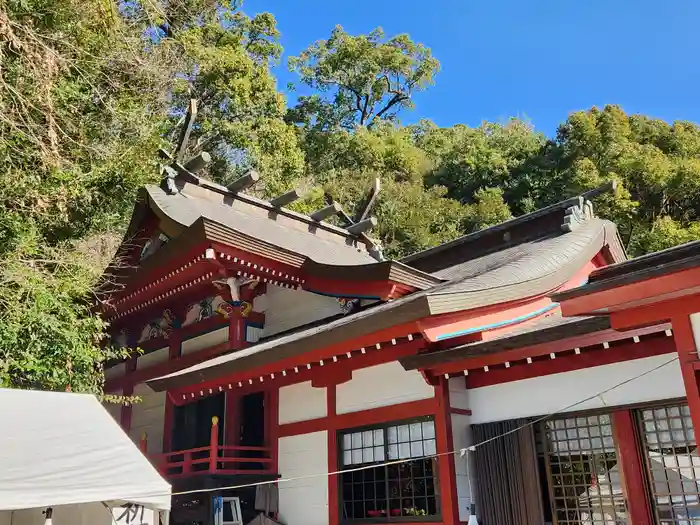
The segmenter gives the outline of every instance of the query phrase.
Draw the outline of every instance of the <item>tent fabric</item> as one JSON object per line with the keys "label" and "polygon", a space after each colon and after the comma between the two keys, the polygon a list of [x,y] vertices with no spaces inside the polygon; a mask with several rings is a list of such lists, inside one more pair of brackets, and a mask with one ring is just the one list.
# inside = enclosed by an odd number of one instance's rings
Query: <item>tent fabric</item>
{"label": "tent fabric", "polygon": [[26,509],[94,502],[104,502],[111,506],[130,503],[156,510],[170,510],[171,487],[159,474],[94,396],[83,394],[0,389],[0,510]]}

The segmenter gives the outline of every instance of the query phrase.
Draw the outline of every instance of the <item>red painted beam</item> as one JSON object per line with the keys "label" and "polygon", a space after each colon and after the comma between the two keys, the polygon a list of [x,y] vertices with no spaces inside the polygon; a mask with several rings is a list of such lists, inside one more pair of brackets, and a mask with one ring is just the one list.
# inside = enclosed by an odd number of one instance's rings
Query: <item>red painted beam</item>
{"label": "red painted beam", "polygon": [[597,292],[593,291],[585,295],[564,300],[561,304],[562,311],[565,316],[585,315],[597,312],[610,312],[625,309],[631,304],[651,298],[658,301],[662,301],[676,296],[697,293],[700,288],[700,268],[694,268],[637,282],[602,290]]}
{"label": "red painted beam", "polygon": [[482,371],[470,372],[466,378],[467,388],[475,388],[553,374],[560,373],[658,355],[674,352],[676,347],[672,338],[662,335],[656,338],[644,340],[639,343],[630,342],[607,348],[585,349],[578,355],[573,352],[562,355],[557,355],[556,359],[542,359],[531,364],[521,363],[511,364],[510,368],[501,367],[491,368],[488,372]]}
{"label": "red painted beam", "polygon": [[513,363],[531,358],[535,358],[555,353],[565,352],[577,348],[599,345],[605,342],[611,343],[617,341],[664,331],[671,325],[657,325],[628,331],[620,332],[613,330],[608,330],[570,338],[562,339],[545,343],[467,358],[463,360],[444,363],[431,368],[431,372],[437,375],[461,373],[465,370],[477,370],[487,366],[496,366],[508,362]]}
{"label": "red painted beam", "polygon": [[437,408],[436,398],[427,399],[344,414],[330,415],[328,417],[280,425],[279,430],[280,437],[296,435],[332,429],[337,430],[343,430],[368,425],[373,425],[391,421],[431,415],[435,415]]}
{"label": "red painted beam", "polygon": [[[251,391],[258,391],[262,389],[277,388],[288,385],[307,381],[311,381],[320,386],[322,382],[329,384],[340,384],[345,376],[355,370],[396,360],[402,357],[413,354],[426,343],[420,339],[416,339],[410,342],[403,342],[393,346],[384,346],[381,350],[371,347],[363,354],[354,351],[352,359],[343,354],[337,356],[338,362],[333,362],[332,358],[324,360],[324,366],[320,366],[317,362],[310,370],[303,364],[298,365],[299,373],[293,372],[294,366],[286,368],[286,375],[281,374],[281,366],[274,369],[275,378],[271,379],[268,373],[264,375],[258,370],[252,370],[219,378],[215,380],[193,385],[176,391],[176,396],[183,403],[202,397],[198,392],[212,389],[213,393],[218,393],[218,387],[230,384],[234,385],[234,391],[245,393]],[[249,378],[254,380],[252,386],[248,382]],[[244,382],[241,387],[236,386],[238,382]],[[262,374],[265,381],[258,381]],[[191,393],[195,393],[195,399],[191,398]]]}
{"label": "red painted beam", "polygon": [[673,334],[677,350],[690,413],[694,428],[700,428],[700,379],[694,366],[698,359],[697,348],[689,316],[685,315],[680,317],[677,317],[672,320]]}

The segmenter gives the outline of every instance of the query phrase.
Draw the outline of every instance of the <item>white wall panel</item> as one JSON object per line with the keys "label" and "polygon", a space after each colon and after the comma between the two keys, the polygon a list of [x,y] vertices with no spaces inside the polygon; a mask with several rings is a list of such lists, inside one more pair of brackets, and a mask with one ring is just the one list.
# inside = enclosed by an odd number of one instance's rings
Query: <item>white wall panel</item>
{"label": "white wall panel", "polygon": [[229,331],[229,327],[224,327],[183,341],[181,345],[181,355],[185,355],[191,353],[220,344],[224,342],[228,341]]}
{"label": "white wall panel", "polygon": [[[328,525],[328,478],[324,476],[318,476],[279,484],[279,501],[280,521],[288,525]],[[307,476],[328,472],[328,439],[326,430],[312,433],[279,438],[279,472],[282,478]]]}
{"label": "white wall panel", "polygon": [[391,362],[353,371],[353,376],[351,380],[336,387],[337,413],[342,414],[430,398],[434,396],[434,388],[426,383],[420,373],[416,371],[406,371],[398,361]]}
{"label": "white wall panel", "polygon": [[468,520],[470,513],[470,506],[472,502],[472,491],[475,486],[474,468],[473,461],[471,461],[472,456],[460,457],[459,451],[473,444],[470,416],[458,414],[452,414],[453,450],[457,452],[454,459],[455,463],[456,482],[459,514],[459,520],[464,523]]}
{"label": "white wall panel", "polygon": [[133,405],[132,409],[131,424],[129,435],[136,444],[140,444],[141,437],[144,432],[147,433],[147,450],[149,454],[156,454],[162,452],[162,447],[164,424],[166,392],[154,392],[144,384],[139,384],[134,389],[134,396],[141,398],[140,402]]}
{"label": "white wall panel", "polygon": [[283,424],[325,417],[327,414],[327,407],[326,388],[314,388],[309,380],[307,382],[290,385],[280,388],[279,395],[279,423]]}
{"label": "white wall panel", "polygon": [[694,313],[689,316],[690,321],[695,342],[696,350],[700,352],[700,312]]}
{"label": "white wall panel", "polygon": [[[576,411],[658,400],[685,397],[685,391],[678,361],[673,361],[658,369],[654,369],[673,359],[675,354],[665,354],[656,356],[517,381],[468,390],[469,407],[472,411],[472,424],[543,415],[563,410]],[[643,373],[647,374],[567,410],[567,407]]]}
{"label": "white wall panel", "polygon": [[254,309],[258,303],[264,303],[265,311],[265,325],[262,337],[266,337],[324,318],[341,313],[340,305],[336,299],[300,290],[288,289],[272,285],[268,285],[265,298],[254,301]]}
{"label": "white wall panel", "polygon": [[140,356],[138,358],[136,367],[138,370],[150,367],[165,361],[169,360],[169,347],[166,347],[159,349]]}

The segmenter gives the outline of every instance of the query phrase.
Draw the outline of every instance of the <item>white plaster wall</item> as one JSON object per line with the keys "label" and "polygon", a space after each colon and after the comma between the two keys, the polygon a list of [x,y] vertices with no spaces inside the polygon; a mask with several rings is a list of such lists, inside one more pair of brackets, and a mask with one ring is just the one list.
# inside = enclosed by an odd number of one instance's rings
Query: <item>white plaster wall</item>
{"label": "white plaster wall", "polygon": [[185,355],[191,353],[228,341],[229,331],[229,327],[227,326],[186,340],[181,343],[181,355]]}
{"label": "white plaster wall", "polygon": [[473,444],[473,438],[471,428],[471,417],[466,415],[456,414],[451,414],[453,439],[453,450],[457,452],[454,459],[455,463],[456,482],[459,513],[459,520],[466,523],[470,515],[470,507],[473,498],[472,491],[475,486],[474,466],[470,460],[472,456],[461,457],[459,451]]}
{"label": "white plaster wall", "polygon": [[353,412],[430,398],[434,396],[434,388],[426,383],[420,373],[416,371],[406,371],[398,361],[387,363],[353,371],[353,376],[351,380],[336,387],[336,409],[338,414]]}
{"label": "white plaster wall", "polygon": [[689,316],[690,321],[694,338],[696,349],[700,353],[700,312],[697,313],[694,313]]}
{"label": "white plaster wall", "polygon": [[[543,415],[559,411],[577,411],[682,397],[686,396],[678,360],[673,361],[658,369],[654,369],[672,360],[676,354],[670,353],[657,356],[517,381],[468,390],[469,407],[472,411],[472,424]],[[578,402],[646,372],[645,375],[582,403]]]}
{"label": "white plaster wall", "polygon": [[140,384],[134,387],[134,396],[137,396],[142,400],[132,406],[131,426],[129,434],[134,442],[139,445],[143,433],[147,432],[147,450],[148,454],[155,454],[162,453],[162,445],[163,439],[166,392],[154,392],[144,384]]}
{"label": "white plaster wall", "polygon": [[279,395],[279,424],[283,424],[325,417],[327,414],[327,407],[326,388],[314,388],[309,380],[307,382],[290,385],[280,388]]}
{"label": "white plaster wall", "polygon": [[301,290],[294,290],[272,285],[268,285],[265,297],[261,296],[254,301],[254,308],[265,308],[265,325],[262,336],[266,337],[308,323],[341,313],[340,305],[335,298],[320,295]]}
{"label": "white plaster wall", "polygon": [[[475,487],[474,466],[470,462],[468,457],[460,457],[460,453],[456,453],[454,458],[455,464],[456,481],[459,515],[460,521],[465,522],[469,519],[470,506],[473,498],[472,491]],[[453,450],[458,451],[473,445],[473,438],[471,428],[471,416],[459,414],[452,414],[451,419],[453,439]],[[467,391],[464,377],[454,377],[448,381],[450,406],[461,409],[469,409],[469,392]]]}
{"label": "white plaster wall", "polygon": [[[280,521],[288,525],[328,525],[328,480],[326,476],[317,476],[299,480],[281,483],[279,487],[279,501]],[[328,472],[328,439],[326,430],[312,433],[279,438],[279,472],[282,478],[306,476]]]}
{"label": "white plaster wall", "polygon": [[169,347],[165,347],[159,349],[140,356],[138,357],[136,367],[138,370],[150,367],[165,361],[169,360]]}

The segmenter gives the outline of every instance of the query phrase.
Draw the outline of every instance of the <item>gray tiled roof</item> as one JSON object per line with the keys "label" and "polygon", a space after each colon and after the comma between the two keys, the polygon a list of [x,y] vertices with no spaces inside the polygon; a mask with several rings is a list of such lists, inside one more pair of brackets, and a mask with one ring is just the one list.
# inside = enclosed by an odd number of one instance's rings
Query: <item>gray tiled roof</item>
{"label": "gray tiled roof", "polygon": [[327,229],[338,230],[337,234],[324,231],[324,236],[314,232],[314,228],[304,223],[295,224],[291,220],[281,221],[267,210],[249,206],[246,212],[224,203],[197,197],[183,191],[172,195],[157,186],[147,186],[147,192],[151,202],[172,220],[186,228],[202,217],[219,223],[246,235],[286,250],[306,256],[318,263],[329,264],[359,265],[378,262],[368,252],[363,244],[328,224]]}

